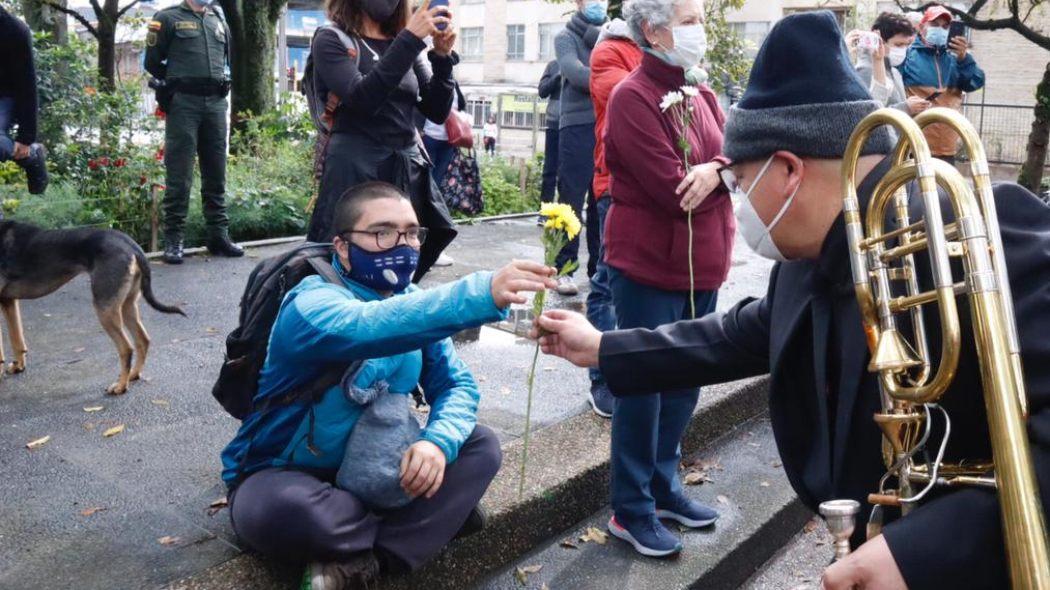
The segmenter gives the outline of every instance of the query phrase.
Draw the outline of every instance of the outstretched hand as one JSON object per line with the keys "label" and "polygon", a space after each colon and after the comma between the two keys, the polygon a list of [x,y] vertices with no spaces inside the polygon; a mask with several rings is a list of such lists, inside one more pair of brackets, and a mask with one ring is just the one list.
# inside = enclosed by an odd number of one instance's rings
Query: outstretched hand
{"label": "outstretched hand", "polygon": [[538,339],[542,351],[546,354],[561,357],[580,367],[586,368],[597,367],[599,363],[599,352],[602,334],[599,330],[595,329],[585,317],[579,313],[556,309],[547,311],[538,317],[529,333],[529,338]]}
{"label": "outstretched hand", "polygon": [[902,576],[884,537],[880,535],[865,543],[847,557],[834,563],[825,570],[821,582],[821,590],[851,590],[855,588],[875,590],[907,590],[907,586]]}
{"label": "outstretched hand", "polygon": [[521,293],[527,291],[537,292],[547,289],[557,288],[557,283],[553,278],[556,273],[555,269],[536,262],[515,260],[497,271],[492,279],[491,288],[491,293],[496,306],[501,309],[505,308],[513,303],[524,304],[529,300]]}

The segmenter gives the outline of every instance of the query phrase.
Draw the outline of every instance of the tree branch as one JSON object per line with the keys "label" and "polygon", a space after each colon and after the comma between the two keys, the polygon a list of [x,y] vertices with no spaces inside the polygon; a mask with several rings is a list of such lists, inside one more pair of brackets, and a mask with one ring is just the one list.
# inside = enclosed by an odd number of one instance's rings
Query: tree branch
{"label": "tree branch", "polygon": [[47,0],[41,0],[41,2],[58,11],[67,15],[71,16],[85,27],[91,35],[97,38],[98,36],[98,31],[85,17],[75,10],[66,7]]}
{"label": "tree branch", "polygon": [[134,0],[124,7],[118,10],[116,17],[119,20],[126,13],[132,8],[138,4],[142,0]]}
{"label": "tree branch", "polygon": [[1009,2],[1011,15],[1005,18],[991,19],[981,19],[976,16],[978,10],[986,5],[986,0],[978,0],[969,11],[964,11],[948,5],[943,5],[937,2],[929,2],[917,8],[906,7],[901,0],[896,0],[897,6],[903,10],[910,11],[923,11],[932,6],[942,6],[948,10],[965,24],[975,30],[986,30],[991,31],[1005,29],[1013,30],[1038,46],[1050,50],[1050,36],[1039,33],[1022,21],[1019,15],[1020,9],[1016,0]]}

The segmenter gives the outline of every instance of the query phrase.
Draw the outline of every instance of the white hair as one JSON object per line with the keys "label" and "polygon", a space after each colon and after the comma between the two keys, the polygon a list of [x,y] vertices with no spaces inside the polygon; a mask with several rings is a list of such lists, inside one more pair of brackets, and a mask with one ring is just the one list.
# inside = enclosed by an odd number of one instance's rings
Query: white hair
{"label": "white hair", "polygon": [[682,0],[628,0],[623,4],[622,15],[627,23],[631,36],[639,46],[644,48],[651,47],[645,36],[643,24],[648,24],[650,28],[667,27],[673,19],[675,6]]}

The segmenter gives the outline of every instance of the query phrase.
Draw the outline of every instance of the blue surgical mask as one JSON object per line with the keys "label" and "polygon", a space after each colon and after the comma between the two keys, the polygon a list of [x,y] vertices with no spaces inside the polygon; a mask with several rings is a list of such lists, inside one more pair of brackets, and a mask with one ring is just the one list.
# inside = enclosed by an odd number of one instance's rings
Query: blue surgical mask
{"label": "blue surgical mask", "polygon": [[198,5],[205,8],[209,7],[213,4],[214,4],[216,0],[194,0]]}
{"label": "blue surgical mask", "polygon": [[583,16],[589,23],[597,25],[605,22],[607,13],[607,2],[593,0],[586,3],[582,11]]}
{"label": "blue surgical mask", "polygon": [[376,252],[369,252],[351,244],[349,248],[350,269],[344,272],[344,276],[376,291],[389,291],[398,292],[403,290],[409,285],[418,265],[419,253],[416,249],[406,244],[399,245],[387,250]]}
{"label": "blue surgical mask", "polygon": [[933,46],[942,47],[947,45],[949,31],[946,28],[929,26],[926,31],[925,38],[927,43]]}

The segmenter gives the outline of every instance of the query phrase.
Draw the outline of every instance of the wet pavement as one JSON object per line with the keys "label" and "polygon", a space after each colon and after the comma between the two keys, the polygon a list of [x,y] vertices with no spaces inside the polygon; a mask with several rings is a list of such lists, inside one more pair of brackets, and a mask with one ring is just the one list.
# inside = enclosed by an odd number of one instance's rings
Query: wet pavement
{"label": "wet pavement", "polygon": [[[4,378],[0,389],[0,589],[45,588],[105,589],[154,587],[223,562],[239,553],[224,509],[209,516],[209,504],[225,495],[219,479],[219,453],[234,433],[238,423],[224,413],[209,393],[223,357],[223,337],[236,323],[237,305],[246,277],[258,260],[290,246],[256,249],[243,259],[190,258],[181,268],[154,264],[153,283],[158,300],[182,304],[190,317],[166,316],[144,307],[143,320],[154,341],[142,382],[133,384],[126,396],[108,397],[102,392],[117,377],[117,354],[96,320],[84,276],[49,297],[21,304],[29,353],[27,373]],[[532,358],[532,344],[506,331],[488,327],[460,339],[458,351],[477,376],[483,395],[479,417],[505,440],[519,437],[523,426],[525,371]],[[434,272],[426,282],[445,281],[516,258],[540,259],[538,229],[528,219],[461,227],[461,236],[449,250],[457,264]],[[533,415],[539,428],[586,411],[587,373],[558,360],[541,359]],[[763,294],[769,267],[738,242],[731,277],[720,296],[720,309],[746,296]],[[585,292],[570,301],[554,296],[553,304],[580,309]],[[48,442],[30,451],[25,444],[47,436]],[[102,433],[121,424],[124,431],[106,438]]]}

